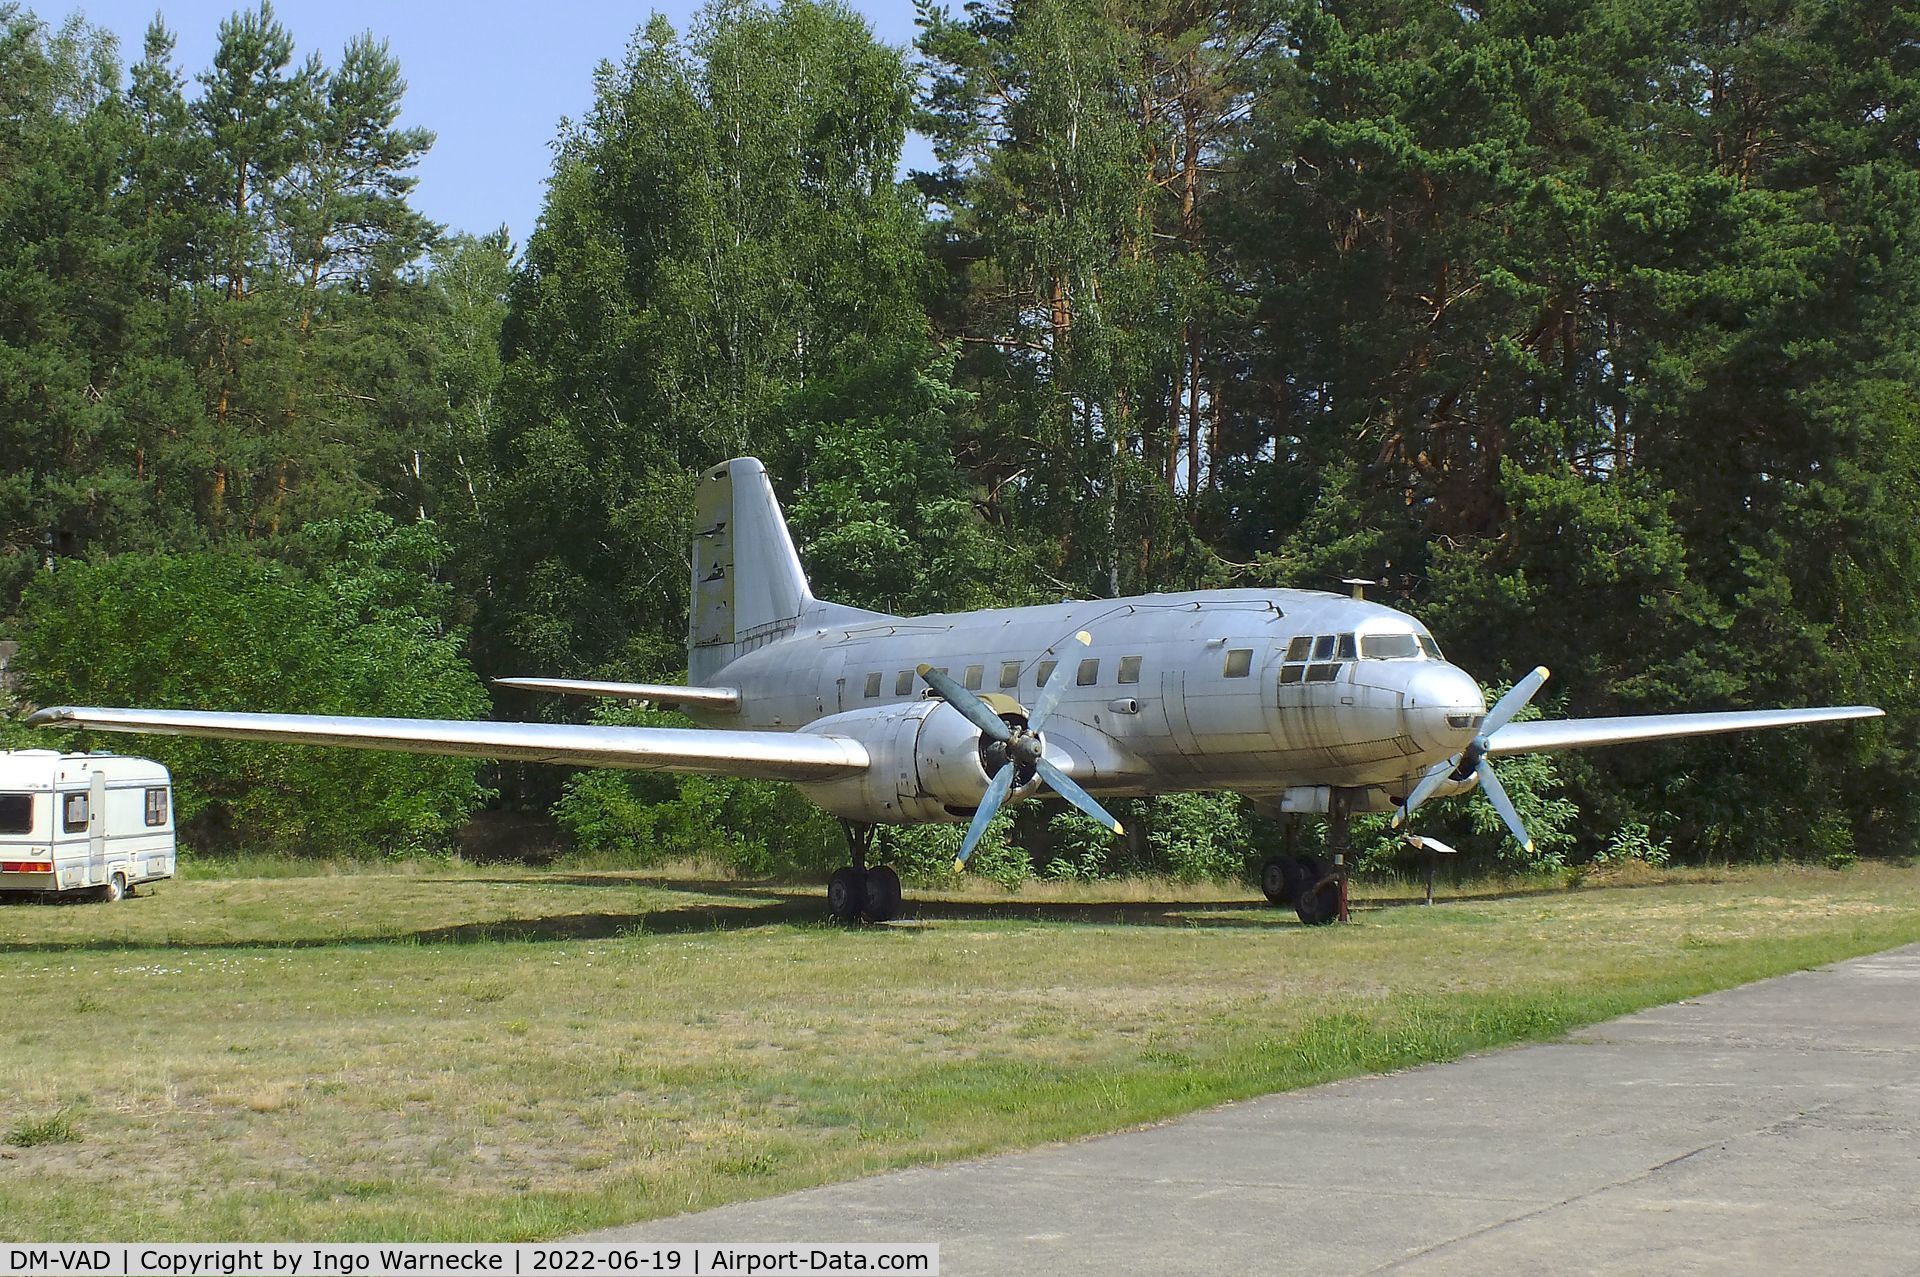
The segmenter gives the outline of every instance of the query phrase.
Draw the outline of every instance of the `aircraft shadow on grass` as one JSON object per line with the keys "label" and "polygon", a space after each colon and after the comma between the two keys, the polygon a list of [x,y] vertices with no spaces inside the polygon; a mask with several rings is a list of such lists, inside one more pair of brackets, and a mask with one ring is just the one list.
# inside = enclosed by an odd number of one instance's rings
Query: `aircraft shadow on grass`
{"label": "aircraft shadow on grass", "polygon": [[[1231,929],[1261,931],[1301,927],[1291,911],[1274,909],[1257,900],[1076,902],[1010,898],[999,900],[916,899],[900,922],[875,926],[838,924],[824,918],[817,893],[801,889],[702,879],[646,879],[633,882],[652,891],[738,898],[741,904],[693,901],[652,908],[551,913],[545,916],[468,922],[441,927],[380,931],[365,934],[281,939],[155,940],[115,937],[0,940],[0,952],[65,952],[164,949],[304,949],[386,944],[454,944],[572,942],[615,939],[630,936],[736,932],[781,925],[800,925],[910,937],[923,932],[919,924],[968,921],[1077,923],[1087,925]],[[593,887],[603,890],[621,885],[621,880],[580,875],[538,878],[478,878],[449,880],[482,885]],[[1557,887],[1494,890],[1442,897],[1439,904],[1481,902],[1562,893]],[[1355,913],[1423,905],[1421,895],[1356,900]]]}

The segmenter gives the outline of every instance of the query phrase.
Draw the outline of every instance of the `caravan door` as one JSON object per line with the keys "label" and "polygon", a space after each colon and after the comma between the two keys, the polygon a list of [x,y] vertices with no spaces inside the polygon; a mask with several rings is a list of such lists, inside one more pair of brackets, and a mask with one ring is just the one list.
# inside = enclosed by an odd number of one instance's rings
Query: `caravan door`
{"label": "caravan door", "polygon": [[87,838],[88,854],[86,881],[89,885],[97,885],[107,880],[107,802],[106,791],[107,777],[102,771],[96,770],[91,773],[88,806],[89,825]]}

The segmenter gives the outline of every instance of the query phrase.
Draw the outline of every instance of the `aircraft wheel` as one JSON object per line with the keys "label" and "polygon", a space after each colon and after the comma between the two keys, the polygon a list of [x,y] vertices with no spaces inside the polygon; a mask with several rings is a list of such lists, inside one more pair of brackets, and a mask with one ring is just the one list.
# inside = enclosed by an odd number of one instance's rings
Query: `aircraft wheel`
{"label": "aircraft wheel", "polygon": [[878,923],[891,921],[899,915],[902,902],[902,891],[897,873],[889,866],[882,865],[867,870],[865,881],[864,916],[868,922]]}
{"label": "aircraft wheel", "polygon": [[1264,860],[1261,872],[1261,888],[1268,902],[1277,906],[1291,906],[1296,900],[1303,875],[1299,861],[1292,857],[1277,857]]}
{"label": "aircraft wheel", "polygon": [[1339,881],[1333,875],[1330,867],[1316,857],[1302,857],[1300,864],[1302,872],[1297,882],[1294,906],[1301,923],[1310,926],[1326,925],[1336,920],[1339,914]]}
{"label": "aircraft wheel", "polygon": [[834,919],[843,923],[850,923],[858,920],[866,904],[866,884],[864,875],[850,866],[843,866],[832,874],[828,885],[827,898],[830,913]]}

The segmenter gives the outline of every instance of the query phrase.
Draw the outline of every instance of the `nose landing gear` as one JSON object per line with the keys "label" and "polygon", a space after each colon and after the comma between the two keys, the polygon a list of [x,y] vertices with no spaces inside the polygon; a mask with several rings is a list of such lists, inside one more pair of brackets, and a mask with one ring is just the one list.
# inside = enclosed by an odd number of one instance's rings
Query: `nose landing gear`
{"label": "nose landing gear", "polygon": [[1285,854],[1265,860],[1262,865],[1261,888],[1268,901],[1278,906],[1292,906],[1303,925],[1316,926],[1348,919],[1347,903],[1348,893],[1346,852],[1352,803],[1347,792],[1335,789],[1330,800],[1327,846],[1331,861],[1314,855],[1297,855],[1294,850],[1298,816],[1289,815],[1284,822]]}

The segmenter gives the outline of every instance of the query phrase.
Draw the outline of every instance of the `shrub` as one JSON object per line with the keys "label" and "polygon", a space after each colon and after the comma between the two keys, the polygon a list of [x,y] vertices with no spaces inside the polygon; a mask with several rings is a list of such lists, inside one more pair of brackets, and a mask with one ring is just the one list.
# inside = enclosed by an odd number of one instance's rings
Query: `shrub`
{"label": "shrub", "polygon": [[[313,530],[319,567],[310,575],[237,552],[127,555],[89,562],[67,562],[35,579],[23,599],[20,666],[26,691],[34,702],[464,719],[486,717],[489,700],[461,653],[461,635],[445,624],[446,596],[418,560],[436,545],[426,528],[397,529],[389,519],[373,516]],[[484,795],[473,759],[143,735],[136,748],[171,768],[183,836],[205,847],[244,844],[255,851],[350,853],[377,849],[406,854],[438,848]],[[69,731],[61,742],[71,747],[89,736]],[[128,748],[129,737],[90,740]]]}

